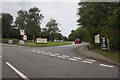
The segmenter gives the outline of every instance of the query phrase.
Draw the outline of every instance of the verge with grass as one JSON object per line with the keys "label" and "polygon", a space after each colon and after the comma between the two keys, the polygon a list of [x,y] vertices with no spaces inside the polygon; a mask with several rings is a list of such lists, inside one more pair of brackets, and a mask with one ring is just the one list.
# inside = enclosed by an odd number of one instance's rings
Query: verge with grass
{"label": "verge with grass", "polygon": [[37,47],[46,47],[49,46],[47,47],[51,46],[55,46],[66,45],[73,44],[70,42],[60,42],[48,41],[48,43],[46,44],[38,44],[31,42],[26,42],[26,46]]}
{"label": "verge with grass", "polygon": [[89,45],[89,49],[90,49],[95,52],[105,56],[112,60],[117,62],[120,63],[120,52],[111,50],[109,51],[103,51],[100,47],[98,48],[93,48],[93,47]]}

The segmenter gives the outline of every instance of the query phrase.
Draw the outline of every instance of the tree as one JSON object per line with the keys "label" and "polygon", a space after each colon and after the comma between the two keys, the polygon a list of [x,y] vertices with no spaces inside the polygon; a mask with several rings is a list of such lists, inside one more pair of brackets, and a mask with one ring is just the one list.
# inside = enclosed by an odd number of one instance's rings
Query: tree
{"label": "tree", "polygon": [[91,3],[93,2],[86,3],[88,2],[82,3],[81,2],[77,4],[79,5],[77,16],[78,14],[79,18],[77,21],[79,26],[85,27],[89,32],[91,37],[90,40],[90,42],[93,46],[94,44],[94,36],[97,34],[101,34],[99,35],[109,37],[110,41],[110,47],[113,48],[113,46],[115,50],[119,50],[118,49],[117,45],[119,44],[119,37],[116,36],[119,36],[119,30],[118,32],[120,24],[119,22],[120,22],[119,18],[120,19],[119,15],[120,13],[119,14],[120,10],[120,2],[106,2],[108,3],[100,2],[102,3],[97,2]]}
{"label": "tree", "polygon": [[2,37],[5,38],[9,38],[10,30],[12,28],[11,24],[13,23],[13,19],[12,15],[11,15],[8,13],[2,13]]}
{"label": "tree", "polygon": [[18,18],[17,16],[16,19],[15,23],[19,29],[25,29],[25,28],[27,25],[27,21],[28,17],[27,19],[28,15],[28,12],[24,10],[20,10],[16,13],[18,14]]}
{"label": "tree", "polygon": [[15,23],[19,28],[20,29],[25,29],[26,33],[28,37],[28,39],[32,39],[33,38],[34,39],[39,36],[40,32],[41,32],[41,28],[40,27],[41,21],[44,17],[41,12],[37,7],[33,7],[35,8],[30,8],[29,11],[21,10],[16,13],[18,13],[18,17],[16,19]]}
{"label": "tree", "polygon": [[58,23],[55,21],[57,20],[51,19],[50,20],[46,25],[46,28],[49,34],[49,38],[50,40],[54,40],[54,39],[57,35],[56,34],[60,32],[59,28],[58,27]]}

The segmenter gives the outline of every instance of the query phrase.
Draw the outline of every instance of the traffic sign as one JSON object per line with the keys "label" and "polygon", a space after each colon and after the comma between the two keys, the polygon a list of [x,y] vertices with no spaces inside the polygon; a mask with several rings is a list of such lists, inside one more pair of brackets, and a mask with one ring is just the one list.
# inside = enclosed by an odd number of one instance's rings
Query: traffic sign
{"label": "traffic sign", "polygon": [[25,35],[25,31],[24,30],[20,30],[20,35]]}
{"label": "traffic sign", "polygon": [[23,40],[27,40],[27,36],[25,34],[23,37]]}

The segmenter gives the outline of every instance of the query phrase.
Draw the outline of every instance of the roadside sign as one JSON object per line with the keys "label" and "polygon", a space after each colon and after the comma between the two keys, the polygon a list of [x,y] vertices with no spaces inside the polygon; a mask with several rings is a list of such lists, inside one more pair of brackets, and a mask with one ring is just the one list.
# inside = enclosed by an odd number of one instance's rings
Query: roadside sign
{"label": "roadside sign", "polygon": [[95,36],[95,43],[100,43],[100,35],[98,34],[96,35]]}
{"label": "roadside sign", "polygon": [[22,40],[20,40],[19,44],[23,44],[24,45],[26,43]]}
{"label": "roadside sign", "polygon": [[23,40],[27,40],[27,36],[25,34],[23,37]]}
{"label": "roadside sign", "polygon": [[108,38],[104,37],[102,37],[102,50],[106,50],[105,51],[109,49],[108,42]]}
{"label": "roadside sign", "polygon": [[11,44],[13,43],[13,40],[9,40],[8,43]]}
{"label": "roadside sign", "polygon": [[37,44],[40,43],[47,43],[47,38],[37,38]]}
{"label": "roadside sign", "polygon": [[20,35],[25,35],[25,31],[24,30],[20,30]]}

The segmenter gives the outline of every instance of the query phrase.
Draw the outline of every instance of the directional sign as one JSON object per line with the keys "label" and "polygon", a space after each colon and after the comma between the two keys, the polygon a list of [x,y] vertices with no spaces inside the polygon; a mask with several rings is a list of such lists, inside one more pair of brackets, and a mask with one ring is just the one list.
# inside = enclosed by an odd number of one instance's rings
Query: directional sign
{"label": "directional sign", "polygon": [[24,30],[20,30],[20,35],[25,35],[25,31]]}
{"label": "directional sign", "polygon": [[95,43],[100,43],[100,35],[98,34],[96,35],[95,36]]}
{"label": "directional sign", "polygon": [[37,43],[47,43],[47,38],[37,38]]}
{"label": "directional sign", "polygon": [[23,40],[27,40],[27,36],[25,34],[23,37]]}

